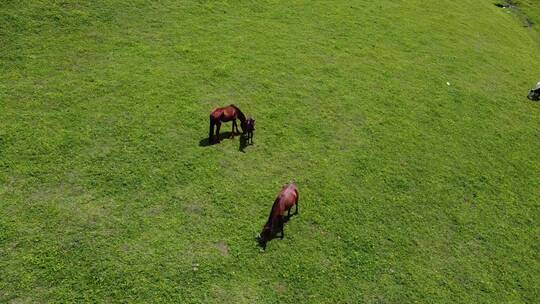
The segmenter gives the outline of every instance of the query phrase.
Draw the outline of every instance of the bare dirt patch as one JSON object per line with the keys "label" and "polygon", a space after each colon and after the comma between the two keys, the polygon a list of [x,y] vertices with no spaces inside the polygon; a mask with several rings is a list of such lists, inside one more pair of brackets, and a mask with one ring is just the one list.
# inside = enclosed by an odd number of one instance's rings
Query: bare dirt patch
{"label": "bare dirt patch", "polygon": [[223,242],[218,242],[216,245],[217,249],[221,252],[223,256],[228,256],[229,254],[229,249],[228,245]]}
{"label": "bare dirt patch", "polygon": [[286,293],[287,291],[287,285],[284,283],[283,283],[279,282],[281,283],[276,283],[274,287],[277,293],[282,294]]}
{"label": "bare dirt patch", "polygon": [[150,207],[146,209],[146,214],[150,216],[155,217],[163,214],[165,210],[165,206],[160,204],[155,204],[157,205],[150,206]]}
{"label": "bare dirt patch", "polygon": [[183,205],[185,211],[189,213],[194,214],[200,215],[203,214],[203,208],[200,203],[194,202],[188,202]]}

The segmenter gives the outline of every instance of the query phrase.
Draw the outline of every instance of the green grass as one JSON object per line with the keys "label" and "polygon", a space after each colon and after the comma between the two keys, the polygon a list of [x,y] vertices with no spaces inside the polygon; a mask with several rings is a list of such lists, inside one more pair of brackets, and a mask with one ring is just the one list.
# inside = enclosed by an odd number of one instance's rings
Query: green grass
{"label": "green grass", "polygon": [[[537,27],[524,28],[518,17],[494,6],[492,1],[203,1],[7,1],[0,2],[0,271],[0,302],[15,303],[73,302],[282,303],[534,303],[540,298],[540,105],[526,100],[527,91],[540,79],[540,36]],[[238,138],[205,148],[198,145],[208,134],[208,115],[212,108],[233,103],[258,120],[254,145],[240,153]],[[253,237],[261,230],[278,190],[291,179],[300,187],[300,215],[286,224],[285,239],[269,242],[266,252],[260,252]]]}
{"label": "green grass", "polygon": [[519,8],[523,9],[523,10],[536,27],[536,28],[540,27],[540,0],[514,0],[516,1],[513,1]]}

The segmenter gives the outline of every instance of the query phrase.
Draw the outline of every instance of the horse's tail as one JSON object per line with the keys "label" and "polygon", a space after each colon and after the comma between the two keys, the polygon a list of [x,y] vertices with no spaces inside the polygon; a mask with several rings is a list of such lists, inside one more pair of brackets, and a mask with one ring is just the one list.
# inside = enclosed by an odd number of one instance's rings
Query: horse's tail
{"label": "horse's tail", "polygon": [[213,136],[213,132],[215,123],[213,118],[211,114],[209,118],[210,121],[209,126],[210,124],[209,131],[209,140],[211,141]]}

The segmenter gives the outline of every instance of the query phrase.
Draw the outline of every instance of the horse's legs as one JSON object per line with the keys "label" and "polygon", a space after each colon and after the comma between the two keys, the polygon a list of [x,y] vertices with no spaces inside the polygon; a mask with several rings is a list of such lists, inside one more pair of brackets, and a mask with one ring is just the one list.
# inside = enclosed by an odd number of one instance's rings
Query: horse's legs
{"label": "horse's legs", "polygon": [[298,198],[295,205],[296,207],[294,215],[295,213],[295,215],[298,214],[298,208],[299,204],[298,203]]}
{"label": "horse's legs", "polygon": [[217,141],[218,142],[220,142],[220,130],[221,124],[222,123],[218,122],[216,124],[216,135],[215,133]]}
{"label": "horse's legs", "polygon": [[209,137],[209,142],[212,143],[213,137],[214,126],[214,122],[213,122],[212,118],[210,118],[210,122]]}
{"label": "horse's legs", "polygon": [[[237,129],[236,130],[236,134],[239,134],[240,132],[238,128],[238,125],[236,119],[234,119],[233,122],[234,126],[232,127]],[[235,132],[234,129],[233,130],[233,132]]]}
{"label": "horse's legs", "polygon": [[235,132],[236,120],[233,120],[232,127],[232,129],[231,136],[229,137],[234,138]]}

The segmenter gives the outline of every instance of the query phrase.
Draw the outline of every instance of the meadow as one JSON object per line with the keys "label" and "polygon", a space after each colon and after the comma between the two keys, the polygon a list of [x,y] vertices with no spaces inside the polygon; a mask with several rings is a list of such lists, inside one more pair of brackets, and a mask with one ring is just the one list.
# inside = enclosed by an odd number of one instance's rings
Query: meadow
{"label": "meadow", "polygon": [[[540,105],[525,99],[528,92],[540,79],[540,3],[535,0],[519,1],[524,12],[539,23],[526,28],[517,15],[486,0],[244,1],[2,0],[0,8],[0,303],[15,303],[534,303],[540,299]],[[239,137],[208,146],[208,115],[213,108],[234,103],[258,121],[253,144],[241,151]],[[295,180],[300,190],[300,214],[285,225],[285,239],[270,241],[264,253],[255,240],[282,185]]]}

